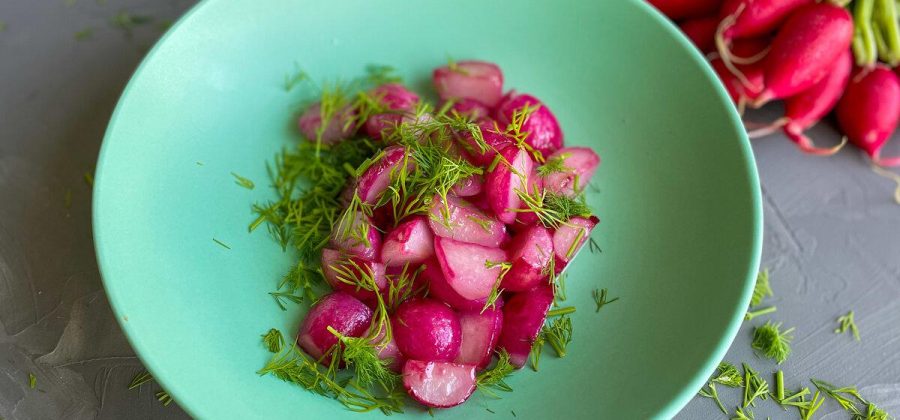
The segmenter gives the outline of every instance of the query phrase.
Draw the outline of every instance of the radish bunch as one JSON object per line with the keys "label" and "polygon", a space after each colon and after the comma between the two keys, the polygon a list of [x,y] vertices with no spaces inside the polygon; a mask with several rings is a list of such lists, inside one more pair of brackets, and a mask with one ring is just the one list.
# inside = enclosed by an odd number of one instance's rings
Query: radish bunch
{"label": "radish bunch", "polygon": [[897,74],[888,67],[900,64],[900,26],[894,0],[646,0],[675,21],[701,51],[707,54],[713,67],[741,112],[746,106],[759,107],[774,100],[784,100],[785,116],[773,123],[751,130],[750,137],[758,137],[781,129],[805,154],[830,155],[836,153],[845,143],[829,148],[817,148],[804,132],[835,109],[839,125],[849,141],[863,150],[875,164],[883,166],[900,166],[900,157],[881,157],[881,150],[891,137],[900,119],[900,94],[896,93],[900,84]]}
{"label": "radish bunch", "polygon": [[[584,192],[601,161],[590,147],[564,147],[562,129],[548,106],[533,95],[503,92],[503,75],[498,65],[477,61],[462,61],[434,70],[433,83],[442,104],[433,108],[400,83],[383,84],[360,94],[359,101],[312,105],[298,120],[300,131],[319,148],[339,147],[342,142],[366,142],[376,145],[374,154],[356,168],[339,198],[343,206],[320,253],[321,274],[333,291],[318,298],[301,323],[296,342],[306,354],[330,369],[355,369],[358,376],[385,377],[384,369],[396,371],[407,394],[427,407],[446,408],[461,404],[490,377],[497,378],[497,371],[523,367],[555,301],[555,280],[588,240],[598,221],[584,203]],[[349,353],[382,359],[373,363]],[[340,391],[335,398],[349,398]]]}

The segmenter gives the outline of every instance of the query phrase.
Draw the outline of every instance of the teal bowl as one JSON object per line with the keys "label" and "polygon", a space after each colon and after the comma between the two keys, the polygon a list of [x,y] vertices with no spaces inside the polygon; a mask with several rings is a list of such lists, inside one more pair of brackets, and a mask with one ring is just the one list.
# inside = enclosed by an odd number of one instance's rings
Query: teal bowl
{"label": "teal bowl", "polygon": [[[575,305],[574,338],[566,358],[557,359],[547,350],[539,372],[523,369],[508,381],[514,390],[497,399],[477,394],[461,407],[433,412],[436,418],[493,418],[523,418],[667,418],[677,413],[703,384],[734,338],[750,296],[761,248],[761,197],[751,149],[728,98],[699,53],[664,18],[640,1],[457,0],[420,2],[393,0],[302,1],[206,0],[181,19],[147,57],[127,87],[110,122],[97,167],[94,203],[94,233],[101,274],[115,314],[137,353],[158,381],[188,413],[200,418],[338,418],[381,417],[381,413],[357,414],[289,383],[255,374],[269,358],[259,336],[272,327],[293,333],[303,313],[303,305],[280,310],[269,295],[292,261],[262,229],[248,234],[252,203],[272,198],[264,165],[282,148],[300,140],[292,122],[306,91],[284,89],[284,78],[298,65],[318,79],[352,78],[370,63],[393,65],[417,90],[429,90],[430,69],[446,62],[448,56],[496,61],[506,72],[507,86],[535,94],[555,110],[570,144],[591,145],[603,158],[589,202],[603,220],[594,236],[603,252],[583,252],[569,269],[567,303]],[[591,290],[602,287],[620,299],[595,313]],[[232,171],[257,182],[253,191],[235,185]],[[401,417],[428,418],[424,410],[411,406]]]}

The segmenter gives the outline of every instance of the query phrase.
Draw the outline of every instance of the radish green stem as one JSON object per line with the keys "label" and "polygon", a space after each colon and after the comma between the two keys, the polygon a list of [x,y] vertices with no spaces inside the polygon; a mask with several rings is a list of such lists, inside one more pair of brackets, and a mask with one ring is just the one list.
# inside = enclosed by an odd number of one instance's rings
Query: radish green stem
{"label": "radish green stem", "polygon": [[900,24],[898,24],[898,15],[895,0],[876,0],[875,21],[880,28],[886,48],[885,56],[887,62],[894,66],[900,61]]}
{"label": "radish green stem", "polygon": [[858,65],[866,67],[870,67],[874,65],[877,57],[877,50],[871,23],[873,18],[874,6],[874,0],[858,0],[855,4],[854,13],[855,33],[853,45],[854,53]]}
{"label": "radish green stem", "polygon": [[749,321],[758,316],[760,316],[778,311],[776,306],[772,306],[768,307],[756,311],[748,312],[745,316],[745,320]]}
{"label": "radish green stem", "polygon": [[547,312],[547,317],[558,316],[562,315],[569,314],[576,312],[576,308],[574,307],[565,307],[556,309]]}

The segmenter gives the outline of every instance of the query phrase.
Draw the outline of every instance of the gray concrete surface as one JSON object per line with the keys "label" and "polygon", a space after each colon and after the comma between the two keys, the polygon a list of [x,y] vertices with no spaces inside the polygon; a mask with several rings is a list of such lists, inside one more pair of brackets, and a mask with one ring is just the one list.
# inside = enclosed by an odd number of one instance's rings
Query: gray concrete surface
{"label": "gray concrete surface", "polygon": [[[188,417],[174,404],[164,408],[155,398],[156,384],[127,391],[127,383],[142,368],[111,315],[95,264],[90,226],[90,190],[82,175],[90,172],[109,116],[123,86],[146,50],[161,33],[166,21],[176,18],[194,2],[187,0],[0,0],[0,81],[0,419],[172,419]],[[745,325],[728,354],[729,362],[748,361],[768,378],[777,365],[755,355],[749,347],[751,326],[770,318],[796,328],[793,355],[782,366],[790,388],[815,376],[842,385],[859,385],[863,394],[900,417],[900,207],[891,201],[892,183],[873,174],[859,153],[850,150],[828,159],[801,156],[781,135],[754,141],[765,197],[765,239],[763,265],[771,269],[777,314]],[[683,410],[678,419],[724,419],[710,400],[696,398]],[[855,309],[862,342],[833,334],[836,317]],[[121,12],[154,18],[129,30],[110,23]],[[798,418],[766,402],[756,410],[756,418]],[[835,142],[839,135],[825,123],[811,132],[817,140]],[[849,418],[831,401],[820,411],[826,419]],[[740,397],[732,390],[721,390],[723,401],[733,409]],[[751,116],[759,120],[774,119],[779,110],[773,107]],[[36,377],[36,389],[29,389],[29,372]],[[900,154],[900,144],[889,149]]]}

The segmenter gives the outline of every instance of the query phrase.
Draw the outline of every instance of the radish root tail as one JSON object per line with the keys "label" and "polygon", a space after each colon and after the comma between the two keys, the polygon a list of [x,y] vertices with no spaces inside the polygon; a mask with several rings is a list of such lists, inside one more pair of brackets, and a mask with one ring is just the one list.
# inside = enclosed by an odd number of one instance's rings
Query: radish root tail
{"label": "radish root tail", "polygon": [[893,181],[897,184],[894,194],[894,199],[897,204],[900,204],[900,175],[887,170],[877,165],[872,165],[871,167],[874,172],[880,176],[889,179]]}
{"label": "radish root tail", "polygon": [[789,118],[784,117],[766,125],[761,125],[750,122],[745,122],[745,126],[748,130],[748,137],[752,139],[764,137],[772,134],[779,130],[790,122]]}
{"label": "radish root tail", "polygon": [[725,32],[734,25],[738,18],[745,9],[746,4],[742,3],[733,14],[726,17],[721,21],[717,29],[715,39],[716,46],[723,63],[726,67],[742,84],[748,88],[752,88],[752,84],[743,72],[737,68],[733,61],[734,57],[730,50],[731,45],[730,40],[726,40],[725,36]]}
{"label": "radish root tail", "polygon": [[793,141],[795,142],[802,152],[812,155],[819,156],[831,156],[837,153],[848,143],[848,139],[846,136],[842,137],[841,143],[835,146],[828,148],[822,148],[815,146],[813,140],[801,132],[797,133],[786,132],[787,136]]}
{"label": "radish root tail", "polygon": [[771,46],[765,47],[765,49],[754,55],[749,57],[742,57],[734,55],[731,55],[731,59],[733,63],[744,65],[748,65],[753,64],[761,60],[767,55],[771,48]]}

